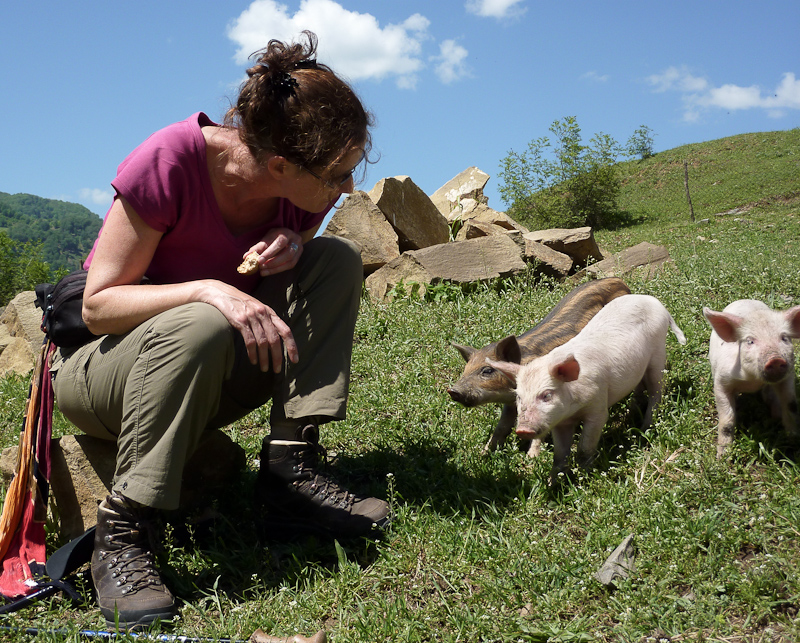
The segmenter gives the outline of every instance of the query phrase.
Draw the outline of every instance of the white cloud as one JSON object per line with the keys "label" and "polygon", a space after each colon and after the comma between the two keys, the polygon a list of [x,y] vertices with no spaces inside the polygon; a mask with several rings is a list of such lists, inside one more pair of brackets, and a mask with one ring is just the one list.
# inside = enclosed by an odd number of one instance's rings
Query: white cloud
{"label": "white cloud", "polygon": [[351,80],[393,78],[399,88],[415,88],[419,73],[425,66],[423,60],[423,43],[432,37],[427,33],[431,22],[421,14],[413,14],[401,23],[381,26],[373,15],[347,10],[332,0],[302,0],[297,11],[291,16],[286,6],[273,0],[255,0],[229,26],[228,35],[238,46],[235,58],[238,63],[245,64],[250,54],[266,46],[270,38],[288,41],[297,40],[303,30],[312,30],[319,38],[318,59]]}
{"label": "white cloud", "polygon": [[670,67],[661,74],[652,75],[647,78],[647,82],[654,86],[656,92],[663,92],[671,90],[675,90],[683,92],[699,92],[705,90],[708,84],[705,79],[691,75],[685,67],[680,68]]}
{"label": "white cloud", "polygon": [[590,71],[585,73],[580,77],[587,80],[593,82],[603,83],[608,81],[610,77],[606,74],[602,74],[602,75],[595,71]]}
{"label": "white cloud", "polygon": [[521,16],[528,9],[518,6],[522,0],[467,0],[465,7],[467,11],[481,17],[506,18]]}
{"label": "white cloud", "polygon": [[646,79],[657,92],[676,91],[682,94],[684,105],[684,119],[688,121],[698,121],[704,110],[715,109],[722,109],[730,111],[757,109],[763,109],[772,117],[782,117],[787,109],[800,109],[800,82],[791,71],[784,74],[781,81],[775,90],[765,94],[759,86],[755,85],[744,87],[731,84],[725,84],[718,87],[711,86],[708,80],[691,75],[685,68],[670,67],[664,73],[651,76]]}
{"label": "white cloud", "polygon": [[437,75],[443,83],[448,84],[452,83],[462,78],[469,76],[469,72],[464,62],[468,55],[467,49],[460,45],[454,40],[445,40],[440,45],[440,55],[432,58],[437,63],[435,70]]}
{"label": "white cloud", "polygon": [[79,189],[79,195],[81,200],[92,203],[96,205],[101,205],[110,206],[115,194],[114,190],[107,189],[87,188]]}

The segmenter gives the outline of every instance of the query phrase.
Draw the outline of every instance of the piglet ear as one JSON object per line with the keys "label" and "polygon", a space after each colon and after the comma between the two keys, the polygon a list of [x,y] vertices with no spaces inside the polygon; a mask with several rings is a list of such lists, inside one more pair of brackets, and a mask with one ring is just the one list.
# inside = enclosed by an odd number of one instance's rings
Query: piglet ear
{"label": "piglet ear", "polygon": [[569,355],[564,359],[557,363],[553,364],[550,368],[550,375],[557,380],[564,382],[569,382],[577,380],[580,372],[580,367],[577,361],[573,355]]}
{"label": "piglet ear", "polygon": [[511,362],[498,361],[486,358],[486,363],[497,370],[498,372],[509,380],[514,387],[516,385],[517,376],[520,368],[519,364]]}
{"label": "piglet ear", "polygon": [[796,306],[783,312],[783,314],[790,328],[790,335],[795,338],[800,338],[800,306]]}
{"label": "piglet ear", "polygon": [[504,361],[520,364],[522,359],[520,346],[515,335],[511,335],[498,342],[496,349],[496,353],[499,358]]}
{"label": "piglet ear", "polygon": [[462,356],[464,360],[468,362],[473,355],[477,352],[477,349],[470,346],[464,345],[460,345],[456,343],[451,342],[451,344]]}
{"label": "piglet ear", "polygon": [[714,311],[704,306],[703,313],[713,329],[722,340],[726,342],[738,342],[737,329],[743,321],[741,317],[729,313]]}

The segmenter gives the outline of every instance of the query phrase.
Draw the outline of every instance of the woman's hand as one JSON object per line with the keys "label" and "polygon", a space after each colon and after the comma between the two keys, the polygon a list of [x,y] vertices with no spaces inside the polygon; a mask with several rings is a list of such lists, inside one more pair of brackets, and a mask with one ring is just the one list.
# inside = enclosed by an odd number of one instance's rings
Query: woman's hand
{"label": "woman's hand", "polygon": [[201,300],[214,306],[224,315],[229,322],[243,337],[251,363],[260,367],[262,371],[267,371],[272,363],[273,371],[277,373],[281,371],[284,345],[290,362],[297,363],[299,358],[297,346],[289,327],[272,309],[258,300],[223,282],[214,280],[205,280]]}
{"label": "woman's hand", "polygon": [[259,275],[264,276],[273,275],[294,268],[302,253],[303,245],[303,239],[300,234],[286,228],[277,228],[269,231],[265,237],[246,252],[243,258],[255,251],[259,254]]}

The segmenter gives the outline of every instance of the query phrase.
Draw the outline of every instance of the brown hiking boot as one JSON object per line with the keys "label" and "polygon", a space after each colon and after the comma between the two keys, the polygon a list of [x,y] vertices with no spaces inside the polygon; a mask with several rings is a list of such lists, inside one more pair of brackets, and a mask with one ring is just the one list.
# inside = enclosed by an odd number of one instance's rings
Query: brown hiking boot
{"label": "brown hiking boot", "polygon": [[94,548],[91,564],[91,571],[97,595],[97,601],[109,627],[115,627],[117,620],[121,629],[142,629],[157,620],[169,621],[176,611],[174,598],[164,584],[155,566],[152,550],[152,526],[148,518],[154,510],[144,507],[135,507],[131,501],[113,492],[99,506]]}
{"label": "brown hiking boot", "polygon": [[329,477],[319,471],[320,456],[325,457],[324,448],[319,444],[317,427],[311,424],[296,428],[294,440],[283,440],[268,436],[263,440],[261,454],[261,465],[256,486],[257,499],[262,503],[269,513],[268,521],[283,530],[300,530],[341,537],[368,536],[373,530],[386,528],[391,521],[389,505],[384,500],[357,495],[343,488]]}

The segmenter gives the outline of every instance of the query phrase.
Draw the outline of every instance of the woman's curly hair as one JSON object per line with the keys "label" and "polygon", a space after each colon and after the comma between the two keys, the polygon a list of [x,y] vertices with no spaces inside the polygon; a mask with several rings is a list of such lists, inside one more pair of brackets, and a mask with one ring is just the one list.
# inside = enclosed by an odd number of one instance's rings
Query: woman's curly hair
{"label": "woman's curly hair", "polygon": [[309,31],[303,31],[306,43],[286,43],[272,39],[265,48],[251,55],[257,62],[247,70],[248,79],[242,84],[236,104],[229,109],[225,117],[225,124],[235,128],[255,159],[260,162],[269,154],[281,155],[292,162],[306,167],[327,168],[334,165],[354,149],[363,149],[367,159],[371,148],[371,137],[369,129],[373,124],[373,117],[364,107],[352,88],[325,65],[316,62],[317,36]]}

